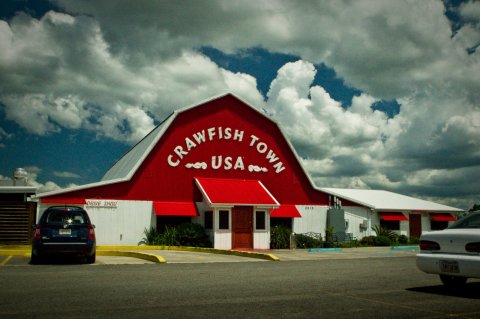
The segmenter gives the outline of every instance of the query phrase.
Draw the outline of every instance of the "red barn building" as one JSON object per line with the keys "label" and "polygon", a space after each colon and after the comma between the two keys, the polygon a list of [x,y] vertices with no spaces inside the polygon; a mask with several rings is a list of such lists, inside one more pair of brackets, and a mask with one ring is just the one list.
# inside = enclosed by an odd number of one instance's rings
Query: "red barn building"
{"label": "red barn building", "polygon": [[[215,248],[231,249],[240,248],[267,249],[270,244],[270,227],[275,224],[286,224],[298,232],[315,232],[324,234],[327,223],[327,212],[338,196],[316,188],[302,166],[296,153],[278,125],[263,113],[231,94],[227,94],[197,105],[174,112],[128,152],[109,169],[100,182],[38,195],[40,211],[53,204],[76,204],[85,206],[97,228],[97,240],[99,245],[122,244],[136,245],[142,238],[144,229],[154,227],[161,230],[164,226],[188,221],[202,224],[209,234]],[[359,201],[343,199],[343,205],[350,207],[365,207],[370,212],[372,208]],[[368,214],[355,214],[360,221],[370,220]],[[354,231],[355,236],[363,234]]]}

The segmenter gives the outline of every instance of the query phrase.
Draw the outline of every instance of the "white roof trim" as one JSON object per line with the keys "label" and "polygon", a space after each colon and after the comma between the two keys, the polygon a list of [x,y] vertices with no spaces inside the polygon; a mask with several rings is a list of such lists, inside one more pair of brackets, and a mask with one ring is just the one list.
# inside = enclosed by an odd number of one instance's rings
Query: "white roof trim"
{"label": "white roof trim", "polygon": [[35,196],[32,196],[33,201],[34,200],[38,198],[46,197],[51,196],[78,191],[90,188],[108,185],[111,184],[119,183],[125,181],[122,179],[118,179],[114,180],[111,180],[102,182],[98,182],[67,188],[62,189],[53,191],[36,194]]}
{"label": "white roof trim", "polygon": [[428,201],[400,194],[382,190],[354,189],[328,188],[320,188],[319,190],[329,194],[361,205],[377,211],[417,211],[454,213],[459,212],[463,212],[463,210],[456,208]]}

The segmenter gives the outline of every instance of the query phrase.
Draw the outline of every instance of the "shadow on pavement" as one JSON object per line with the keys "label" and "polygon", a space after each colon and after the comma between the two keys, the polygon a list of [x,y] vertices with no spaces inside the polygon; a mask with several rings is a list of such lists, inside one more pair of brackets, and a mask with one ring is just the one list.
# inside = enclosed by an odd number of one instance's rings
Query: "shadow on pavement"
{"label": "shadow on pavement", "polygon": [[408,288],[405,290],[411,291],[430,294],[449,296],[462,298],[475,299],[480,299],[480,282],[468,282],[465,286],[456,289],[454,288],[449,288],[443,285],[430,286],[420,287]]}
{"label": "shadow on pavement", "polygon": [[29,263],[31,265],[69,265],[86,264],[86,260],[84,257],[66,256],[50,256],[48,257],[44,257],[37,261],[39,262],[32,263],[30,259]]}

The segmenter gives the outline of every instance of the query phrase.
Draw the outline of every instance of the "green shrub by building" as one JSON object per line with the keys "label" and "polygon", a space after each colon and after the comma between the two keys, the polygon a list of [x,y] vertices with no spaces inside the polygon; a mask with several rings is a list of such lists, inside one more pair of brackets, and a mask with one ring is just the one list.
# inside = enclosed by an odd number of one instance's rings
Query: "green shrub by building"
{"label": "green shrub by building", "polygon": [[318,248],[323,247],[323,242],[320,238],[316,238],[308,235],[306,234],[297,234],[295,235],[296,247],[301,248]]}
{"label": "green shrub by building", "polygon": [[280,225],[275,226],[271,227],[270,246],[271,249],[286,249],[290,248],[290,237],[292,232],[290,228]]}
{"label": "green shrub by building", "polygon": [[385,236],[376,236],[375,239],[375,246],[390,246],[392,243],[391,239],[389,237]]}
{"label": "green shrub by building", "polygon": [[190,223],[184,223],[174,227],[166,226],[164,233],[158,233],[156,229],[152,227],[144,230],[145,237],[138,244],[141,245],[174,246],[204,247],[213,247],[204,229],[200,224]]}

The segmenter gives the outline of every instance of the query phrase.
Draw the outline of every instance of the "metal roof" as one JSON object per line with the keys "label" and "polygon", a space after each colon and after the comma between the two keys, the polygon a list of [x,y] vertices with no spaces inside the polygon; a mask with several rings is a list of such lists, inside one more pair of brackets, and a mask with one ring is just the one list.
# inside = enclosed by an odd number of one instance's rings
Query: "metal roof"
{"label": "metal roof", "polygon": [[463,210],[456,208],[428,201],[400,194],[382,190],[354,189],[328,188],[319,188],[323,191],[330,194],[370,208],[377,211],[420,211],[443,212],[463,212]]}
{"label": "metal roof", "polygon": [[173,112],[171,115],[155,128],[133,147],[114,164],[105,174],[101,180],[101,182],[117,180],[130,179],[156,144],[170,123],[169,119],[173,117]]}
{"label": "metal roof", "polygon": [[0,186],[0,193],[35,193],[37,189],[37,187],[31,186]]}

